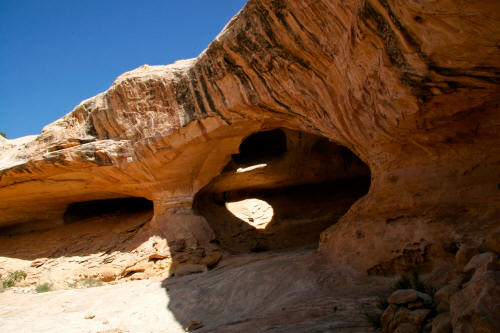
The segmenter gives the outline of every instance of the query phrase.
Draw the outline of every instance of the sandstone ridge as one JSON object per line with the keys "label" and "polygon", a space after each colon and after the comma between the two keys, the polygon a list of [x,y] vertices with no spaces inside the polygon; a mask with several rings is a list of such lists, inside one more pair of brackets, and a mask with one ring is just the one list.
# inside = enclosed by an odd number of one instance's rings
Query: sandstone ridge
{"label": "sandstone ridge", "polygon": [[[140,198],[151,201],[151,208],[135,209],[132,229],[122,226],[123,238],[115,238],[116,247],[103,248],[104,241],[87,245],[78,255],[105,251],[111,258],[113,251],[133,252],[149,266],[130,271],[122,263],[118,275],[149,272],[157,259],[178,256],[180,263],[212,265],[220,257],[215,240],[233,251],[246,251],[274,243],[268,240],[284,230],[291,237],[278,239],[283,246],[297,245],[292,226],[281,226],[293,212],[278,213],[272,231],[257,233],[239,226],[215,225],[206,198],[229,200],[228,193],[239,199],[258,191],[273,191],[262,195],[273,198],[291,188],[329,183],[334,194],[339,187],[357,189],[336,197],[332,215],[316,200],[314,210],[298,196],[288,200],[302,205],[304,211],[318,211],[316,218],[323,223],[309,239],[314,241],[322,230],[319,249],[333,263],[349,266],[362,273],[389,275],[410,269],[435,270],[448,259],[453,260],[457,248],[464,243],[480,247],[499,221],[500,191],[499,176],[500,154],[500,9],[497,1],[436,1],[360,0],[346,2],[326,0],[249,1],[199,57],[165,66],[143,66],[120,76],[108,90],[79,104],[72,112],[44,128],[40,136],[0,141],[0,221],[3,237],[33,230],[55,228],[64,235],[72,225],[97,216],[79,216],[74,204],[88,202],[83,211],[97,211],[101,200]],[[250,147],[246,156],[243,147],[246,137],[279,129],[285,136],[285,152],[269,150],[269,155],[260,156]],[[29,255],[3,241],[0,255],[30,260]],[[236,250],[231,244],[242,229],[247,237]],[[264,163],[265,168],[249,170],[250,178],[236,171]],[[65,256],[62,250],[41,255],[50,258]],[[308,221],[296,219],[295,223],[308,231]],[[279,140],[278,135],[266,141],[273,147]],[[291,206],[280,199],[275,199],[279,208]],[[257,139],[251,146],[267,146]],[[109,216],[124,212],[106,211]],[[364,186],[361,179],[370,179]]]}

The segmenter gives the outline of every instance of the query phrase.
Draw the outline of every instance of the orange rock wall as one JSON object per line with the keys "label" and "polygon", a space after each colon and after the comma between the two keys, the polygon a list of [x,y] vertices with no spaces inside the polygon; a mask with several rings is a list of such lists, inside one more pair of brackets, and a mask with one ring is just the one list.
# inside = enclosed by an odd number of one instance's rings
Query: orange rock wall
{"label": "orange rock wall", "polygon": [[71,202],[128,196],[142,196],[154,201],[155,213],[152,229],[170,230],[170,239],[208,239],[205,222],[192,214],[190,207],[194,194],[222,171],[245,137],[260,130],[281,127],[303,131],[325,137],[352,150],[371,168],[372,181],[369,193],[355,204],[339,223],[324,232],[319,248],[335,262],[348,264],[365,271],[383,274],[391,269],[430,263],[435,256],[447,256],[446,249],[450,243],[483,242],[486,232],[499,221],[500,112],[500,6],[496,0],[469,1],[323,0],[251,0],[199,57],[166,66],[144,66],[120,76],[106,92],[82,102],[69,114],[44,128],[41,135],[23,140],[0,141],[0,226],[37,221],[56,221]]}

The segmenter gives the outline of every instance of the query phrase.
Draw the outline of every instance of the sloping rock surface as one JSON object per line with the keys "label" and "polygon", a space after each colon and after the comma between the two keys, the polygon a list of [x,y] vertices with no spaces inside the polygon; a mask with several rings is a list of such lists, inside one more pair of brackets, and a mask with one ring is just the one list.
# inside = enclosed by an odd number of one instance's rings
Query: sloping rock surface
{"label": "sloping rock surface", "polygon": [[387,281],[361,280],[345,289],[350,277],[341,271],[329,267],[310,250],[301,250],[292,252],[237,256],[223,262],[217,269],[205,273],[169,279],[163,282],[151,280],[147,281],[136,281],[118,285],[76,290],[64,290],[35,295],[13,294],[0,294],[0,331],[52,332],[56,331],[73,332],[182,332],[194,322],[202,325],[198,332],[371,332],[360,313],[373,309],[377,292],[384,289]]}

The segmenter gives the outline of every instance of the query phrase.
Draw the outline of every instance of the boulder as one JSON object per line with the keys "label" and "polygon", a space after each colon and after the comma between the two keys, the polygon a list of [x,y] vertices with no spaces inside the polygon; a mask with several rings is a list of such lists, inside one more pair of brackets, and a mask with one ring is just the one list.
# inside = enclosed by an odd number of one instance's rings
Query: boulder
{"label": "boulder", "polygon": [[461,245],[455,256],[455,261],[458,269],[462,269],[469,261],[471,258],[479,253],[477,247],[473,246]]}
{"label": "boulder", "polygon": [[400,332],[402,332],[401,329],[405,327],[411,327],[415,326],[415,327],[419,332],[424,321],[430,313],[430,309],[424,309],[410,310],[404,307],[399,307],[393,304],[392,304],[383,312],[381,319],[382,332],[395,332],[397,328],[401,326]]}
{"label": "boulder", "polygon": [[446,313],[441,313],[434,318],[432,322],[432,333],[451,333],[453,332],[451,324],[451,318],[449,313],[445,312]]}
{"label": "boulder", "polygon": [[172,275],[177,277],[182,276],[193,274],[206,272],[208,268],[204,265],[200,264],[179,264],[172,267]]}
{"label": "boulder", "polygon": [[424,293],[419,292],[413,289],[400,289],[395,291],[389,296],[388,301],[391,304],[401,305],[415,302],[419,300],[424,304],[428,304],[432,303],[432,297]]}
{"label": "boulder", "polygon": [[459,290],[462,279],[455,279],[450,283],[440,288],[434,295],[434,300],[437,305],[437,311],[441,313],[442,312],[449,312],[450,297]]}
{"label": "boulder", "polygon": [[500,327],[500,292],[500,271],[482,271],[473,279],[465,285],[463,289],[451,296],[450,301],[450,312],[452,325],[455,332],[497,332],[498,327]]}
{"label": "boulder", "polygon": [[469,274],[473,273],[472,280],[481,278],[486,271],[495,270],[499,269],[498,257],[495,253],[489,252],[484,252],[486,253],[479,254],[473,257],[467,264],[463,269],[464,273],[468,273]]}
{"label": "boulder", "polygon": [[488,236],[485,245],[489,250],[498,254],[500,254],[500,230],[493,230]]}

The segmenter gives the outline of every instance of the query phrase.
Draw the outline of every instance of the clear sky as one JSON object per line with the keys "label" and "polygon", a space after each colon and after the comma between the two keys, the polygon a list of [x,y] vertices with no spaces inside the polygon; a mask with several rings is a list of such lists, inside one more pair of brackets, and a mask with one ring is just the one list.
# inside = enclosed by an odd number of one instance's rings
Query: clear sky
{"label": "clear sky", "polygon": [[0,0],[0,129],[10,138],[40,133],[42,128],[70,111],[83,100],[106,90],[119,75],[144,64],[155,65],[169,64],[177,60],[195,57],[209,44],[225,25],[245,4],[245,0],[26,0]]}

